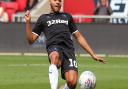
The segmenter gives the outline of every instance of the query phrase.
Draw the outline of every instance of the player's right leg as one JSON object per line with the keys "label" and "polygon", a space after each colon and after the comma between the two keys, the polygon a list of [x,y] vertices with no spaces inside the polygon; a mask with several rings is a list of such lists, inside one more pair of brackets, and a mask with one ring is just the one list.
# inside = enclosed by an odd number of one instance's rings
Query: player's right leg
{"label": "player's right leg", "polygon": [[49,77],[51,88],[52,89],[57,89],[58,85],[58,71],[57,67],[58,67],[58,69],[61,64],[59,57],[59,52],[56,51],[58,50],[54,50],[54,48],[50,50],[49,55],[50,64],[49,69]]}

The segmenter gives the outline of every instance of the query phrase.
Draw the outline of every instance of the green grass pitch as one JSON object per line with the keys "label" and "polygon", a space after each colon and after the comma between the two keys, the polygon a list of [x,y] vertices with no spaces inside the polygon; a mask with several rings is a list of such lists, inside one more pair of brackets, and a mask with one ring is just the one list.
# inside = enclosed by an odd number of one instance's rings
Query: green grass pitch
{"label": "green grass pitch", "polygon": [[[49,63],[47,57],[37,56],[0,56],[0,89],[50,89],[49,81],[48,76],[48,69]],[[86,70],[89,70],[95,73],[97,80],[97,84],[96,89],[128,89],[128,58],[117,58],[107,57],[105,58],[108,62],[105,64],[100,63],[92,60],[91,58],[83,57],[78,57],[77,59],[79,66],[78,64],[79,70],[79,76],[80,74],[80,73]],[[63,85],[65,82],[65,81],[61,79],[61,76],[59,76],[59,86]],[[77,89],[79,89],[79,86],[77,86]]]}

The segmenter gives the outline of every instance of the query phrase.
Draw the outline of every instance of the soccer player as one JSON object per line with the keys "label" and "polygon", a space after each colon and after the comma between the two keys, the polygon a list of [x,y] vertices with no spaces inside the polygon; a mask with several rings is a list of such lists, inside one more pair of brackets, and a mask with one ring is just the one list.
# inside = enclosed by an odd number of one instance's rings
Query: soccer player
{"label": "soccer player", "polygon": [[61,70],[62,78],[66,80],[66,83],[63,89],[75,89],[76,87],[78,75],[77,68],[77,64],[74,51],[73,42],[71,38],[71,34],[74,35],[74,36],[78,42],[82,47],[84,49],[89,53],[94,60],[101,62],[106,62],[102,58],[97,56],[89,46],[86,40],[81,34],[78,30],[73,20],[72,16],[66,13],[64,13],[60,12],[62,0],[49,0],[51,8],[51,13],[47,14],[41,15],[38,19],[32,31],[30,26],[31,18],[30,13],[28,10],[25,15],[26,25],[26,32],[28,41],[31,45],[40,35],[43,31],[45,35],[47,40],[46,47],[48,54],[50,64],[49,69],[49,77],[51,88],[52,89],[57,89],[58,83],[58,70],[61,66]]}

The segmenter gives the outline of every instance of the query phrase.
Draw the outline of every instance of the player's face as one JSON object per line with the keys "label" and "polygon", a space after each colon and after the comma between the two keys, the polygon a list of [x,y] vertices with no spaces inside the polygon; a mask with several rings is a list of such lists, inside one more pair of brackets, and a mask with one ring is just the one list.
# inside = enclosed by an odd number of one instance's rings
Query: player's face
{"label": "player's face", "polygon": [[61,1],[63,0],[48,0],[50,1],[50,5],[53,12],[59,12],[61,8]]}

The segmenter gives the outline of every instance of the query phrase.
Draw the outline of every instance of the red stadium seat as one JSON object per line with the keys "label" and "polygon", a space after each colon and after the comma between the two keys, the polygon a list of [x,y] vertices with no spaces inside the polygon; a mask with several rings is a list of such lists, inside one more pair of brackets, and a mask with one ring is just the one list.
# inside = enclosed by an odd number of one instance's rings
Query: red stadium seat
{"label": "red stadium seat", "polygon": [[8,2],[6,5],[7,10],[8,9],[11,9],[18,10],[18,4],[15,2]]}
{"label": "red stadium seat", "polygon": [[14,15],[16,11],[17,10],[11,9],[6,9],[6,11],[8,15],[9,22],[13,21],[12,20],[13,13]]}
{"label": "red stadium seat", "polygon": [[6,8],[6,3],[4,2],[0,2],[0,6],[4,8],[5,10]]}
{"label": "red stadium seat", "polygon": [[18,9],[18,4],[15,2],[3,2],[2,1],[1,5],[4,9],[6,13],[7,11],[9,22],[13,21],[12,20],[12,14],[13,16],[14,12],[15,14]]}
{"label": "red stadium seat", "polygon": [[18,11],[24,11],[25,8],[27,3],[27,0],[16,0],[16,1],[18,5],[18,9],[19,7]]}
{"label": "red stadium seat", "polygon": [[1,6],[6,9],[13,9],[18,10],[18,4],[15,2],[1,2]]}
{"label": "red stadium seat", "polygon": [[[64,12],[70,13],[72,15],[93,15],[94,9],[94,1],[92,0],[64,0]],[[82,19],[82,22],[90,23],[94,20],[91,19]],[[75,21],[79,21],[77,20],[75,19]]]}

